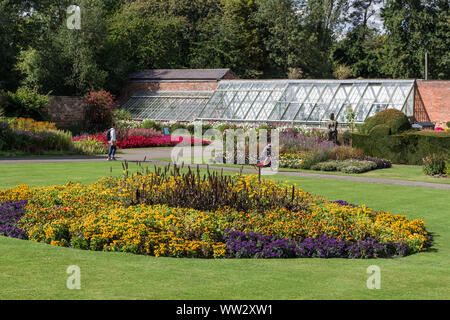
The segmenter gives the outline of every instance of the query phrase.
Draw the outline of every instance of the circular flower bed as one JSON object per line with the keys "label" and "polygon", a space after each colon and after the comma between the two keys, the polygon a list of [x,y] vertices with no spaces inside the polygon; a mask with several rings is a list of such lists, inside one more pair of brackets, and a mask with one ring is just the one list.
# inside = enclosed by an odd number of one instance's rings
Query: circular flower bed
{"label": "circular flower bed", "polygon": [[429,247],[431,240],[425,229],[425,222],[421,220],[409,220],[403,215],[395,215],[349,204],[343,201],[329,202],[291,186],[278,184],[269,180],[258,181],[257,176],[227,176],[209,173],[205,177],[191,171],[184,173],[177,169],[167,169],[154,172],[127,174],[120,178],[104,178],[91,185],[72,184],[33,188],[22,186],[0,192],[0,202],[6,202],[23,201],[28,203],[24,210],[8,222],[16,221],[16,227],[31,240],[62,246],[93,250],[117,251],[158,256],[211,258],[269,258],[314,257],[366,258],[402,256],[425,250]]}

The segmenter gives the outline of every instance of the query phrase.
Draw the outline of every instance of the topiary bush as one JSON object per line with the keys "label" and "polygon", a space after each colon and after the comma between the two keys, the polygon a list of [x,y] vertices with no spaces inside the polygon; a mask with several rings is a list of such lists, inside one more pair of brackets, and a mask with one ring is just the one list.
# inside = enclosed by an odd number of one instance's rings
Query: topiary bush
{"label": "topiary bush", "polygon": [[411,125],[406,115],[402,112],[398,110],[394,109],[387,109],[378,113],[374,116],[368,118],[363,125],[359,127],[362,133],[370,134],[373,129],[378,126],[383,125],[382,129],[378,129],[377,132],[383,133],[387,133],[386,127],[390,128],[388,134],[398,134],[411,129]]}

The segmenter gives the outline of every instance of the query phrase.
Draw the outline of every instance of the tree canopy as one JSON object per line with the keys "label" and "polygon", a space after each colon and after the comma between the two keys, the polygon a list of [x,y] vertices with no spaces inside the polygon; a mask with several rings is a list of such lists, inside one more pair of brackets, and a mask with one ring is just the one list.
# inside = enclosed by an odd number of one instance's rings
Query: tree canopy
{"label": "tree canopy", "polygon": [[118,94],[129,73],[142,69],[163,68],[231,68],[240,78],[358,78],[424,78],[424,54],[428,53],[428,79],[448,79],[450,75],[450,23],[449,4],[447,0],[188,0],[75,0],[80,9],[80,29],[68,28],[67,21],[71,14],[67,9],[73,1],[62,0],[57,2],[49,0],[32,1],[0,0],[0,89],[13,90],[20,86],[27,86],[45,94],[49,92],[59,95],[83,95],[89,90],[106,89]]}

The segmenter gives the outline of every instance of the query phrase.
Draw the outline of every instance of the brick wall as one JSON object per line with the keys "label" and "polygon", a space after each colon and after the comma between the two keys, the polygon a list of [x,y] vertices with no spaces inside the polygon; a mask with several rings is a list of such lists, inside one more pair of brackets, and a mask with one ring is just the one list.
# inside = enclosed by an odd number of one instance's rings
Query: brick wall
{"label": "brick wall", "polygon": [[434,123],[438,126],[443,126],[448,121],[450,121],[450,81],[433,81],[417,80],[416,83],[415,106],[415,113],[421,112],[422,114],[426,113],[430,121]]}
{"label": "brick wall", "polygon": [[127,102],[132,95],[137,91],[143,90],[144,91],[215,91],[218,85],[219,81],[156,81],[152,82],[131,82],[127,84],[124,88],[120,97],[118,100],[119,104],[121,105]]}
{"label": "brick wall", "polygon": [[82,97],[56,96],[52,96],[49,104],[48,111],[52,117],[52,121],[56,123],[58,127],[68,127],[73,126],[82,121],[84,121],[84,113],[86,105],[85,99]]}

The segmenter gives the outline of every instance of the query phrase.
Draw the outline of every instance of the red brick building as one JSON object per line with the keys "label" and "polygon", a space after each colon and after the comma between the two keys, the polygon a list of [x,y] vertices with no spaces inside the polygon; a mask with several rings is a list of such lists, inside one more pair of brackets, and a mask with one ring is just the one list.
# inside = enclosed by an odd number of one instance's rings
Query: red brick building
{"label": "red brick building", "polygon": [[239,79],[230,69],[152,69],[150,70],[144,70],[136,72],[130,75],[129,82],[124,89],[119,100],[120,105],[124,103],[137,91],[174,91],[178,92],[183,91],[214,91],[217,87],[220,80]]}
{"label": "red brick building", "polygon": [[446,122],[450,121],[450,81],[434,81],[416,80],[415,95],[415,108],[414,115],[417,121],[430,121],[434,123],[438,126],[444,126]]}

